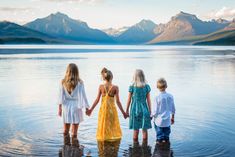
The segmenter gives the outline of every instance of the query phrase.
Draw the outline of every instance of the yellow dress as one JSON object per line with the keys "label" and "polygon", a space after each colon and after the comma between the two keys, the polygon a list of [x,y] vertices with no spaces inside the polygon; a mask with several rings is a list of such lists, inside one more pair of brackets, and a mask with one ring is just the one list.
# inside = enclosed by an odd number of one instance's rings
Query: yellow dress
{"label": "yellow dress", "polygon": [[116,109],[114,97],[109,96],[109,92],[112,88],[112,87],[110,88],[108,92],[107,93],[105,86],[104,88],[106,93],[105,96],[102,96],[102,100],[100,110],[99,109],[98,125],[96,137],[98,141],[109,141],[121,139],[122,135],[122,134],[118,117],[117,109]]}

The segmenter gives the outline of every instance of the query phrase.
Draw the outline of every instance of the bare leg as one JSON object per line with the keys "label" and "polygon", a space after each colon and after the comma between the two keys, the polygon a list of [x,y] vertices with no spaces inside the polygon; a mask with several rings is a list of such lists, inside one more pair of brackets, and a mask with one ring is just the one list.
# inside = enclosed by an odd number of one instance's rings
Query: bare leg
{"label": "bare leg", "polygon": [[72,124],[72,136],[76,136],[77,138],[77,133],[79,125],[80,124]]}
{"label": "bare leg", "polygon": [[69,134],[70,126],[70,124],[68,123],[64,123],[64,134]]}
{"label": "bare leg", "polygon": [[72,124],[72,145],[75,146],[79,146],[78,140],[77,137],[77,133],[79,125],[80,124]]}
{"label": "bare leg", "polygon": [[64,125],[64,134],[63,132],[64,136],[64,145],[70,145],[70,137],[69,132],[70,128],[70,124],[66,123]]}
{"label": "bare leg", "polygon": [[143,136],[143,142],[147,142],[148,140],[148,131],[144,129],[142,130]]}
{"label": "bare leg", "polygon": [[139,130],[134,130],[133,136],[133,140],[134,142],[138,142],[138,140]]}

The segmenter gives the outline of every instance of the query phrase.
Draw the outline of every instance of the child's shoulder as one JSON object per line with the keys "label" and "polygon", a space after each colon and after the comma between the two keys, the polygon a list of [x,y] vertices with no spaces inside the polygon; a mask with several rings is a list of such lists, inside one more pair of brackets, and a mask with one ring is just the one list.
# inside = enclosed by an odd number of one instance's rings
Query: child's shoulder
{"label": "child's shoulder", "polygon": [[100,84],[98,88],[101,89],[105,88],[104,87],[104,84]]}
{"label": "child's shoulder", "polygon": [[144,86],[148,89],[152,89],[151,88],[149,84],[147,84]]}
{"label": "child's shoulder", "polygon": [[119,88],[118,85],[113,85],[114,88]]}
{"label": "child's shoulder", "polygon": [[168,97],[173,99],[173,95],[170,93],[166,92],[167,97]]}
{"label": "child's shoulder", "polygon": [[166,92],[160,92],[160,93],[156,95],[156,98],[162,97],[166,97],[164,96],[168,97],[172,97],[174,96],[170,93]]}
{"label": "child's shoulder", "polygon": [[118,85],[112,85],[112,87],[115,92],[119,91],[119,89]]}
{"label": "child's shoulder", "polygon": [[169,96],[170,96],[174,97],[173,96],[171,93],[167,92],[165,93]]}
{"label": "child's shoulder", "polygon": [[146,83],[145,85],[146,87],[150,87],[150,85]]}
{"label": "child's shoulder", "polygon": [[[113,84],[112,85],[113,90],[114,89],[118,89],[118,86]],[[104,84],[100,84],[99,87],[100,88],[104,88]]]}

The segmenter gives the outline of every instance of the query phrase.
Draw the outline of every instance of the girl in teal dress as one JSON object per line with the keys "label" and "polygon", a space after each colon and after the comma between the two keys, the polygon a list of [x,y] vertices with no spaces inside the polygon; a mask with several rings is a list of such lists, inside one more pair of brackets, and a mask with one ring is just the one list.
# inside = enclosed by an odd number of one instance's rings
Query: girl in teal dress
{"label": "girl in teal dress", "polygon": [[[147,84],[146,83],[145,77],[143,71],[139,69],[138,68],[135,72],[132,85],[129,88],[129,93],[127,103],[127,107],[126,112],[128,116],[129,114],[129,128],[134,130],[133,137],[134,142],[138,142],[139,129],[142,129],[143,137],[143,142],[147,142],[148,138],[148,134],[147,129],[151,129],[151,116],[150,118],[151,109],[150,90],[151,90],[149,85]],[[130,115],[129,112],[129,106],[130,108]],[[130,106],[131,103],[131,108]]]}

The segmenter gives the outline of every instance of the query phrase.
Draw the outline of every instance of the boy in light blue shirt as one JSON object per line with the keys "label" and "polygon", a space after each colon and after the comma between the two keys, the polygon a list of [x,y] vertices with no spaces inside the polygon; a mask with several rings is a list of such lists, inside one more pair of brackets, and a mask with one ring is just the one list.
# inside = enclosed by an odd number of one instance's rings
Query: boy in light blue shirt
{"label": "boy in light blue shirt", "polygon": [[172,125],[170,124],[174,124],[175,106],[173,96],[165,91],[167,87],[167,83],[165,79],[164,78],[160,78],[157,82],[157,87],[160,91],[160,93],[154,100],[152,111],[152,115],[156,132],[157,142],[159,144],[163,142],[164,143],[168,143],[169,141],[169,137],[171,130],[170,126]]}

